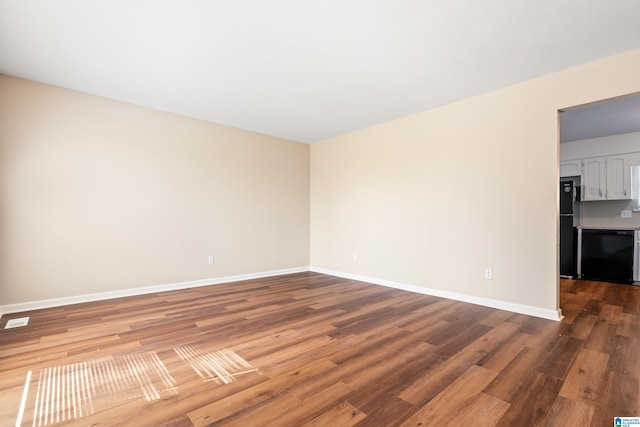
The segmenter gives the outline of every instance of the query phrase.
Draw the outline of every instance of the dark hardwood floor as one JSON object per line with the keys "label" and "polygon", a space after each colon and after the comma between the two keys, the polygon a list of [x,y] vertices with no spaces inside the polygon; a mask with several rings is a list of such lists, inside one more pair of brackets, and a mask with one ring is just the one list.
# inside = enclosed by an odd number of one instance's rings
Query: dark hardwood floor
{"label": "dark hardwood floor", "polygon": [[304,273],[62,307],[3,316],[0,326],[17,317],[30,316],[28,326],[0,330],[0,426],[80,425],[183,426],[223,425],[236,426],[467,426],[612,426],[614,416],[640,416],[640,287],[597,282],[562,280],[561,305],[566,320],[556,322],[314,273]]}

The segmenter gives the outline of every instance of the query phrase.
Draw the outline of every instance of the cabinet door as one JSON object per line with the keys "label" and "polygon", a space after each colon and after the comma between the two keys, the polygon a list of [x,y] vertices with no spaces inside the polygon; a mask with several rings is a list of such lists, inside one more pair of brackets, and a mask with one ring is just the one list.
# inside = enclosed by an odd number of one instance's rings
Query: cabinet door
{"label": "cabinet door", "polygon": [[606,157],[597,157],[595,158],[588,158],[583,160],[582,193],[582,200],[588,201],[591,200],[606,200]]}
{"label": "cabinet door", "polygon": [[621,155],[607,156],[607,164],[606,169],[607,177],[606,181],[607,187],[607,200],[618,200],[631,199],[630,185],[631,177],[628,155],[622,153]]}
{"label": "cabinet door", "polygon": [[560,161],[560,177],[580,176],[582,171],[582,160],[570,160],[566,161]]}

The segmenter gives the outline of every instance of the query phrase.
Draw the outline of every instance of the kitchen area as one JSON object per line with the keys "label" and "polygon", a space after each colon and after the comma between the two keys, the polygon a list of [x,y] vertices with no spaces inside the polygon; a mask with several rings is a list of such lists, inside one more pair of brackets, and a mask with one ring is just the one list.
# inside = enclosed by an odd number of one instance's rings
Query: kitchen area
{"label": "kitchen area", "polygon": [[[640,95],[560,112],[561,129],[559,194],[560,200],[559,222],[560,226],[560,277],[640,285]],[[619,120],[621,114],[628,114],[629,121]]]}

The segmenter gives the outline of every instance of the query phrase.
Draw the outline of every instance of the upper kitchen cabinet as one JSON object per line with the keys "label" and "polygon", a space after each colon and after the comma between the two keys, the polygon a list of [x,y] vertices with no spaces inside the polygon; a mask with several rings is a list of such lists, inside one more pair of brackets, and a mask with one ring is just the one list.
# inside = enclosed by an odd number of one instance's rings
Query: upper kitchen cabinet
{"label": "upper kitchen cabinet", "polygon": [[[560,177],[580,176],[581,200],[585,201],[612,200],[632,200],[637,198],[632,193],[640,194],[632,183],[632,166],[640,165],[640,92],[614,98],[559,110],[559,139]],[[610,203],[611,212],[616,211]]]}
{"label": "upper kitchen cabinet", "polygon": [[560,161],[560,177],[579,176],[582,174],[582,160],[569,160],[565,161]]}
{"label": "upper kitchen cabinet", "polygon": [[620,200],[631,199],[631,173],[629,161],[629,156],[626,154],[619,154],[621,155],[608,156],[606,157],[607,165],[606,169],[607,173],[606,186],[607,184],[607,200]]}
{"label": "upper kitchen cabinet", "polygon": [[586,201],[601,200],[623,200],[631,198],[631,178],[628,153],[615,155],[589,158],[583,160],[582,189],[582,200]]}
{"label": "upper kitchen cabinet", "polygon": [[597,200],[606,200],[606,157],[595,157],[593,158],[588,158],[583,160],[582,191],[582,200],[586,201]]}

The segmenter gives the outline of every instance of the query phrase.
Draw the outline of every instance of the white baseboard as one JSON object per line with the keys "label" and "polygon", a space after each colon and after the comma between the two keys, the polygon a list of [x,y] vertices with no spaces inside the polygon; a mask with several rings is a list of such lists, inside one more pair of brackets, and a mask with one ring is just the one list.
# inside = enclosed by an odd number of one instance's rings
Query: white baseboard
{"label": "white baseboard", "polygon": [[414,285],[406,284],[347,273],[315,267],[310,267],[310,271],[335,276],[389,287],[422,294],[444,298],[513,312],[537,317],[557,321],[563,320],[563,316],[561,310],[550,310],[537,307],[506,302],[504,301],[478,297]]}
{"label": "white baseboard", "polygon": [[6,314],[16,313],[54,307],[131,296],[227,283],[309,271],[385,286],[417,293],[445,298],[542,318],[552,320],[559,321],[563,318],[561,310],[552,310],[484,298],[396,282],[315,267],[298,267],[286,269],[207,279],[135,288],[74,296],[5,305],[0,306],[0,318]]}
{"label": "white baseboard", "polygon": [[167,284],[96,293],[28,302],[12,304],[0,306],[0,318],[6,314],[17,313],[34,310],[95,301],[154,293],[220,284],[233,282],[309,271],[309,267],[299,267],[294,268],[247,274],[214,278]]}

